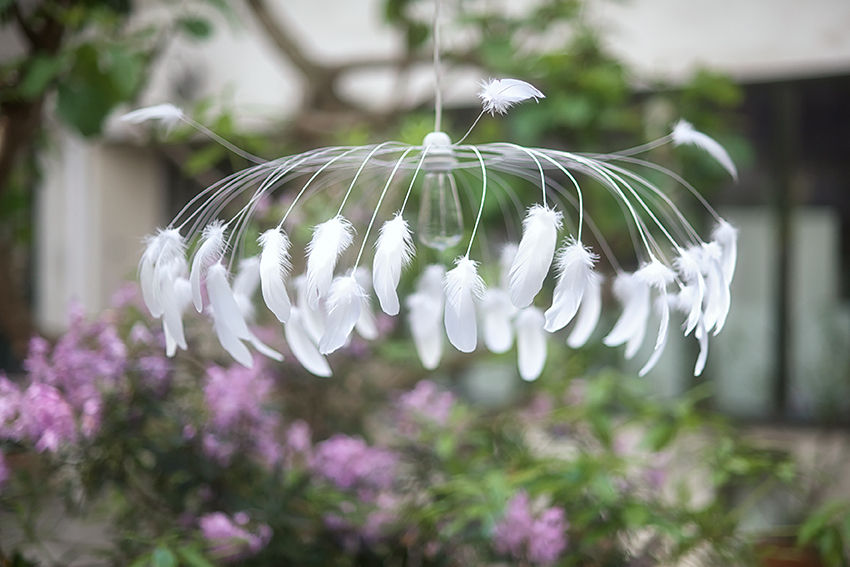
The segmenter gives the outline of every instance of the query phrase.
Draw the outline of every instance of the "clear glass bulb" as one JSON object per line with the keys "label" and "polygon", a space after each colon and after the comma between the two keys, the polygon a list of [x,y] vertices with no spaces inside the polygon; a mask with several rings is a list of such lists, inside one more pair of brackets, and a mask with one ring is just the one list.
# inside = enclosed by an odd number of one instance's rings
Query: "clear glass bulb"
{"label": "clear glass bulb", "polygon": [[442,251],[454,246],[460,242],[463,234],[463,223],[456,182],[451,172],[441,171],[425,172],[423,183],[418,225],[418,238],[426,246]]}

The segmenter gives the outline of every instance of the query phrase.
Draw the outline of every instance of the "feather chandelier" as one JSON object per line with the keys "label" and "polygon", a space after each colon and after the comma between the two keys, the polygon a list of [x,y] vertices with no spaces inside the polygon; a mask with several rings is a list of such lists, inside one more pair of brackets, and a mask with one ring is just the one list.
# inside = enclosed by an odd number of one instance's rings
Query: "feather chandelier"
{"label": "feather chandelier", "polygon": [[[703,373],[710,335],[722,331],[730,306],[730,287],[736,263],[736,230],[718,215],[692,185],[673,172],[636,155],[665,144],[699,146],[736,178],[735,166],[720,144],[682,119],[667,136],[632,149],[610,154],[587,154],[508,143],[464,144],[441,131],[438,1],[434,27],[436,94],[435,129],[418,145],[388,142],[357,147],[325,147],[265,162],[240,151],[168,103],[137,110],[122,117],[129,122],[159,121],[168,128],[187,122],[255,163],[221,180],[196,195],[166,227],[147,238],[139,269],[142,298],[153,317],[161,318],[169,356],[187,347],[183,324],[184,313],[192,308],[209,318],[222,347],[240,364],[251,366],[254,351],[279,361],[282,355],[262,342],[252,329],[256,299],[280,322],[290,352],[307,371],[322,377],[333,373],[327,356],[348,344],[353,332],[367,339],[376,338],[375,313],[378,308],[391,317],[404,313],[422,366],[431,370],[439,365],[446,343],[462,352],[473,352],[481,345],[498,354],[516,346],[519,373],[524,380],[535,380],[544,369],[549,342],[578,349],[597,334],[606,284],[621,305],[614,327],[598,333],[607,347],[624,346],[625,358],[634,358],[645,341],[651,319],[659,322],[652,349],[639,374],[644,375],[659,361],[674,321],[680,322],[683,335],[696,337],[700,348],[693,374]],[[585,190],[604,191],[620,205],[634,242],[637,270],[624,271],[585,205]],[[544,93],[525,81],[505,78],[483,81],[479,94],[483,110],[470,129],[486,114],[505,114],[513,105],[532,100],[545,103]],[[482,228],[483,211],[495,202],[509,219],[523,217],[518,242],[502,244],[497,254]],[[660,174],[711,215],[716,226],[708,237],[702,237],[670,196],[653,179]],[[333,212],[300,242],[297,210],[308,201],[326,201]],[[291,196],[278,223],[256,229],[260,204],[281,193]],[[410,289],[402,283],[405,270],[419,270]],[[455,252],[449,265],[427,260]],[[372,211],[363,220],[350,213],[366,206]],[[249,240],[257,240],[258,255],[247,255]],[[292,264],[303,265],[302,273],[293,273]],[[468,195],[466,208],[461,203],[460,194]]]}

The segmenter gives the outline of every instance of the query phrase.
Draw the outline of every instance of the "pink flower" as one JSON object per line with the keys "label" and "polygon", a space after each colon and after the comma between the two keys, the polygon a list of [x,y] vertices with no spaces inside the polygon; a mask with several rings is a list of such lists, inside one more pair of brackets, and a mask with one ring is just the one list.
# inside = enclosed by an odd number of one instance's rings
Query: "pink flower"
{"label": "pink flower", "polygon": [[226,562],[233,562],[256,554],[266,546],[271,539],[272,531],[267,524],[259,524],[254,532],[247,529],[250,519],[246,512],[238,512],[232,519],[222,512],[216,512],[200,517],[199,524],[203,538],[207,541],[211,554]]}
{"label": "pink flower", "polygon": [[508,502],[504,518],[495,526],[492,538],[495,549],[500,553],[509,555],[518,560],[525,560],[536,565],[548,565],[556,562],[567,546],[566,531],[568,527],[563,509],[559,507],[548,507],[535,514],[532,510],[527,494],[522,490]]}
{"label": "pink flower", "polygon": [[396,403],[400,429],[404,434],[415,435],[419,432],[419,427],[423,422],[441,426],[447,423],[455,404],[455,398],[452,393],[441,389],[434,382],[427,380],[420,380],[412,390],[401,395]]}
{"label": "pink flower", "polygon": [[360,496],[370,501],[374,492],[390,488],[394,482],[397,459],[395,454],[387,450],[369,446],[360,438],[337,434],[317,445],[311,465],[315,472],[343,490],[355,488],[360,489]]}
{"label": "pink flower", "polygon": [[34,381],[25,391],[21,401],[19,419],[23,435],[33,442],[37,451],[45,451],[56,452],[64,443],[73,443],[76,439],[76,426],[72,408],[57,389],[47,384]]}

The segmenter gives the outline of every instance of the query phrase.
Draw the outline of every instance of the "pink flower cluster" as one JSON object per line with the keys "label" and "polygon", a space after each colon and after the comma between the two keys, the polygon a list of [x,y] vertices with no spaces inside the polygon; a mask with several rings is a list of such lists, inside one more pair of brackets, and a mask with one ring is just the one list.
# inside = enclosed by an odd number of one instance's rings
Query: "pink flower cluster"
{"label": "pink flower cluster", "polygon": [[392,486],[396,476],[397,456],[388,450],[370,446],[361,438],[337,434],[316,445],[311,465],[313,471],[342,490],[357,489],[363,500],[372,500],[377,492],[388,489]]}
{"label": "pink flower cluster", "polygon": [[455,398],[452,393],[441,389],[437,384],[428,380],[420,380],[413,389],[399,396],[396,405],[400,430],[407,434],[418,434],[419,425],[426,423],[442,426],[447,423],[455,404]]}
{"label": "pink flower cluster", "polygon": [[500,553],[510,555],[517,560],[523,560],[535,565],[548,565],[557,561],[567,546],[566,530],[569,526],[565,518],[564,510],[559,507],[547,507],[534,514],[527,494],[522,490],[509,501],[504,517],[495,527],[492,537],[495,549]]}
{"label": "pink flower cluster", "polygon": [[266,408],[274,385],[273,379],[268,373],[261,359],[256,358],[252,369],[235,364],[228,368],[213,366],[208,368],[204,395],[210,418],[204,427],[202,442],[205,453],[222,464],[227,464],[239,449],[256,455],[269,466],[275,466],[284,456],[284,448],[278,440],[281,426],[280,415]]}
{"label": "pink flower cluster", "polygon": [[246,512],[235,513],[232,518],[221,512],[215,512],[201,517],[199,521],[202,536],[207,542],[211,554],[222,561],[233,562],[256,554],[266,546],[271,539],[272,531],[268,525],[264,524],[257,525],[255,531],[249,531],[250,518]]}

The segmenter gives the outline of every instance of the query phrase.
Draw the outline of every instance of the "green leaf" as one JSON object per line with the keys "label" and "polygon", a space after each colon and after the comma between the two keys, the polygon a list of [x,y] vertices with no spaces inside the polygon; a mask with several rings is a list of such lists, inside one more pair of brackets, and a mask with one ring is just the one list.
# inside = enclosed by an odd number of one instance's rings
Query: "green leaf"
{"label": "green leaf", "polygon": [[178,554],[184,563],[191,567],[214,567],[214,564],[207,560],[196,548],[189,546],[184,546],[177,549]]}
{"label": "green leaf", "polygon": [[211,35],[213,27],[208,20],[196,17],[187,16],[179,19],[177,22],[180,28],[195,39],[206,39]]}
{"label": "green leaf", "polygon": [[154,551],[151,556],[153,567],[177,567],[177,558],[171,550],[163,546],[159,546]]}
{"label": "green leaf", "polygon": [[30,100],[38,97],[47,89],[51,82],[61,70],[62,62],[60,58],[43,55],[36,55],[29,62],[24,71],[23,77],[18,87],[18,93],[22,98]]}

